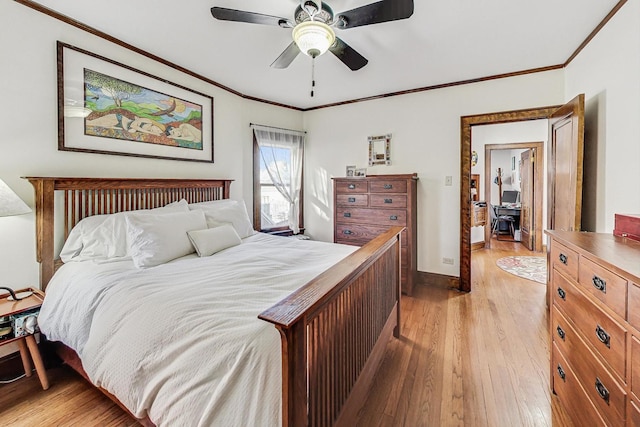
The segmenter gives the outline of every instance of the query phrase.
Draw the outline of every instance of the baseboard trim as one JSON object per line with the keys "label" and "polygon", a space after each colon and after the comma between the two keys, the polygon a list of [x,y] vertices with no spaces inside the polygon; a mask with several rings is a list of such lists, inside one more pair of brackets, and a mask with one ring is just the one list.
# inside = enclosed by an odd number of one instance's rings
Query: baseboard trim
{"label": "baseboard trim", "polygon": [[483,241],[479,242],[476,242],[471,244],[471,251],[472,251],[485,248],[485,242]]}
{"label": "baseboard trim", "polygon": [[446,288],[457,289],[459,288],[459,277],[451,276],[428,272],[418,271],[418,283],[422,285],[430,286],[434,286]]}

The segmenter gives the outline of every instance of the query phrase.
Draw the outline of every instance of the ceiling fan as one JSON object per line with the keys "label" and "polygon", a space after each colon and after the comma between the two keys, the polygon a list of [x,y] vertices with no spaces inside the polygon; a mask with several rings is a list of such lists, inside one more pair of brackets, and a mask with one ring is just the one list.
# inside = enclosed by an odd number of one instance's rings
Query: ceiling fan
{"label": "ceiling fan", "polygon": [[334,29],[342,30],[362,26],[409,18],[413,13],[413,0],[383,0],[337,14],[334,13],[330,6],[320,0],[301,0],[295,11],[293,20],[285,18],[257,13],[219,7],[211,7],[211,13],[215,19],[277,26],[292,29],[293,41],[270,66],[277,68],[287,68],[301,51],[314,59],[328,50],[353,71],[359,70],[367,64],[368,60],[334,34]]}

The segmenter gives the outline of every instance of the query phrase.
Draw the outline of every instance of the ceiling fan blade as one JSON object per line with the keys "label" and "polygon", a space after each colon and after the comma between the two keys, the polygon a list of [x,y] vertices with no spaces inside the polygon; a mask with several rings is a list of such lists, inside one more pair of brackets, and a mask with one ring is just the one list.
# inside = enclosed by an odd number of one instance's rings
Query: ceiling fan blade
{"label": "ceiling fan blade", "polygon": [[294,24],[289,20],[285,18],[238,10],[218,7],[212,7],[211,12],[214,18],[221,20],[223,20],[259,24],[280,26],[286,28],[293,28]]}
{"label": "ceiling fan blade", "polygon": [[297,56],[300,52],[299,48],[295,42],[291,42],[289,45],[271,65],[271,67],[281,69],[287,68]]}
{"label": "ceiling fan blade", "polygon": [[413,0],[383,0],[340,13],[336,18],[336,24],[337,28],[344,29],[409,18],[413,14],[414,8]]}
{"label": "ceiling fan blade", "polygon": [[368,60],[365,58],[354,49],[348,45],[342,40],[336,36],[336,40],[333,46],[328,49],[348,67],[353,71],[359,70],[367,64]]}

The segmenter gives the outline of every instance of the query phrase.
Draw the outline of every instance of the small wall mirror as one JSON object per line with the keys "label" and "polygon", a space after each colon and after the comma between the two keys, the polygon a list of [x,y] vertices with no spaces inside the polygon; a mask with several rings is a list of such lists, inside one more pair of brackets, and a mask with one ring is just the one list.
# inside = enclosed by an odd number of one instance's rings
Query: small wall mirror
{"label": "small wall mirror", "polygon": [[390,153],[390,149],[391,133],[386,135],[378,136],[373,136],[368,138],[369,144],[369,166],[380,165],[391,165]]}

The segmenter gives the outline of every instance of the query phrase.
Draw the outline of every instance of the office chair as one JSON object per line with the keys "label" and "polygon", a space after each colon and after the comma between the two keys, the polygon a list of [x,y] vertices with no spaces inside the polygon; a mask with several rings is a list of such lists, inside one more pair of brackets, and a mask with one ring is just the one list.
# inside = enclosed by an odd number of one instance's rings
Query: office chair
{"label": "office chair", "polygon": [[492,205],[494,216],[492,220],[492,226],[491,235],[495,234],[497,240],[501,240],[500,237],[500,224],[506,224],[510,235],[513,239],[515,236],[515,226],[514,228],[515,221],[514,217],[510,215],[498,215],[497,211],[497,207]]}

